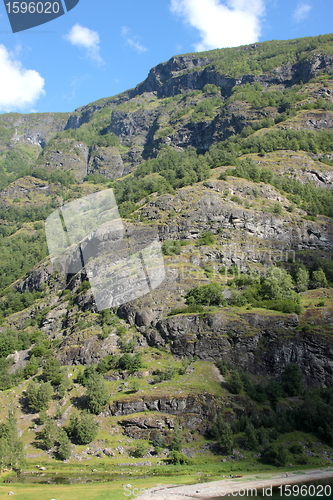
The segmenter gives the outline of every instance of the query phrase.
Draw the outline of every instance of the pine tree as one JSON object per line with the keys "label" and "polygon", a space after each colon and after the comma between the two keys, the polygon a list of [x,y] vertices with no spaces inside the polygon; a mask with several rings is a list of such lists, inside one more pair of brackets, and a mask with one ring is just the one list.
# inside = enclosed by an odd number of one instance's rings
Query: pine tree
{"label": "pine tree", "polygon": [[322,268],[319,268],[319,269],[313,272],[312,275],[312,284],[313,288],[320,288],[322,287],[327,289],[328,283],[325,273]]}
{"label": "pine tree", "polygon": [[45,423],[44,427],[41,432],[39,436],[43,439],[42,440],[44,448],[48,450],[50,449],[54,446],[57,430],[57,426],[54,421],[50,418],[48,418]]}
{"label": "pine tree", "polygon": [[232,453],[234,444],[234,440],[232,430],[229,424],[227,423],[226,422],[224,430],[222,432],[218,442],[220,448],[227,454],[228,454]]}
{"label": "pine tree", "polygon": [[57,455],[60,460],[66,460],[70,457],[71,453],[71,444],[67,434],[64,429],[60,429],[58,433]]}
{"label": "pine tree", "polygon": [[102,411],[109,398],[109,394],[106,388],[105,382],[102,376],[98,375],[92,378],[89,382],[87,386],[88,408],[90,412],[97,415]]}
{"label": "pine tree", "polygon": [[182,432],[179,426],[177,425],[174,430],[171,445],[171,450],[175,451],[180,452],[183,446],[183,443]]}
{"label": "pine tree", "polygon": [[15,415],[15,411],[11,408],[8,412],[7,420],[6,423],[2,424],[0,430],[0,457],[1,471],[5,468],[16,469],[20,469],[24,462],[25,461],[23,447],[23,443],[19,440],[17,428],[17,423]]}
{"label": "pine tree", "polygon": [[234,440],[232,430],[229,424],[223,420],[222,414],[219,414],[212,428],[212,432],[213,436],[216,440],[219,447],[222,450],[227,454],[232,453],[234,444]]}
{"label": "pine tree", "polygon": [[244,443],[246,448],[250,450],[255,450],[258,446],[258,440],[256,431],[252,423],[248,422],[246,426],[244,431],[245,435]]}

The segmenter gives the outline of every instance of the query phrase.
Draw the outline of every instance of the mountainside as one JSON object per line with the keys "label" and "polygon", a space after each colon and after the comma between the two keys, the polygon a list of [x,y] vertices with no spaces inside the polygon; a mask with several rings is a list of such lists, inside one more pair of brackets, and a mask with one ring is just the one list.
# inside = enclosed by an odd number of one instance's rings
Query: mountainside
{"label": "mountainside", "polygon": [[[0,295],[0,399],[4,408],[13,400],[20,416],[19,425],[28,458],[48,461],[56,452],[56,440],[49,446],[38,444],[38,434],[52,420],[75,445],[71,461],[89,460],[89,442],[94,454],[116,463],[129,460],[138,439],[164,441],[133,456],[147,456],[154,464],[163,459],[160,448],[171,447],[180,426],[188,457],[204,452],[211,458],[211,439],[227,450],[214,422],[220,414],[233,432],[235,445],[258,451],[267,456],[268,437],[260,439],[259,429],[268,429],[274,445],[274,432],[314,432],[326,447],[333,445],[329,416],[333,405],[333,34],[290,41],[277,41],[174,57],[152,69],[144,83],[115,97],[104,98],[69,113],[19,114],[0,115]],[[62,204],[112,187],[127,233],[151,227],[161,239],[166,278],[155,290],[120,306],[98,312],[86,269],[65,276],[51,266],[45,235],[45,219]],[[97,416],[100,431],[87,440],[79,438],[75,419],[86,418],[85,409]],[[52,385],[46,404],[35,404],[37,383]],[[257,445],[250,448],[243,442],[250,424],[258,430]],[[302,418],[310,399],[314,405],[312,422]],[[102,246],[106,236],[101,230],[93,243]],[[86,239],[81,246],[84,252],[90,242]],[[30,432],[34,421],[37,434]]]}

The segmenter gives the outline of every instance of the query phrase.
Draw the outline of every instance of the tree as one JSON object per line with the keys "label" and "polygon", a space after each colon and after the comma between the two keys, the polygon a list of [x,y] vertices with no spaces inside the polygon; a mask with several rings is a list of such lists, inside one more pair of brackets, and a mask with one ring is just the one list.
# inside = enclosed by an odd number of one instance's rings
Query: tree
{"label": "tree", "polygon": [[322,268],[317,269],[319,270],[313,271],[312,275],[312,279],[311,283],[313,288],[327,288],[328,284],[328,282],[325,273]]}
{"label": "tree", "polygon": [[96,375],[95,377],[91,378],[87,385],[88,410],[92,413],[96,414],[96,415],[100,413],[103,409],[109,398],[109,394],[106,387],[104,379],[101,375]]}
{"label": "tree", "polygon": [[227,454],[232,453],[234,444],[234,440],[232,430],[229,424],[223,420],[222,414],[219,414],[212,428],[212,435],[216,440],[219,448]]}
{"label": "tree", "polygon": [[54,446],[57,432],[57,426],[55,422],[50,418],[48,418],[45,423],[43,428],[40,434],[44,448],[47,450],[51,449]]}
{"label": "tree", "polygon": [[18,436],[17,425],[14,409],[10,408],[8,412],[7,421],[0,426],[0,465],[2,471],[5,468],[16,469],[20,469],[25,461],[23,445]]}
{"label": "tree", "polygon": [[230,377],[228,379],[228,386],[230,391],[234,394],[239,394],[243,388],[243,383],[240,374],[238,370],[233,370],[231,373]]}
{"label": "tree", "polygon": [[246,448],[250,450],[256,450],[258,446],[258,442],[257,433],[252,423],[248,422],[247,423],[244,431],[245,435],[244,443]]}
{"label": "tree", "polygon": [[94,421],[93,416],[85,412],[80,415],[71,415],[69,424],[67,429],[67,433],[72,441],[78,444],[88,444],[95,439],[98,431],[98,424]]}
{"label": "tree", "polygon": [[163,448],[164,444],[164,440],[162,435],[161,432],[157,432],[153,438],[152,443],[153,447],[158,450]]}
{"label": "tree", "polygon": [[38,412],[42,410],[46,410],[48,408],[49,404],[53,391],[52,387],[50,382],[41,383],[39,384],[31,380],[27,388],[27,394],[30,408],[35,412]]}
{"label": "tree", "polygon": [[66,460],[70,457],[71,453],[71,444],[67,434],[64,429],[60,429],[58,433],[58,437],[57,440],[58,442],[56,451],[57,455],[57,457],[61,460]]}
{"label": "tree", "polygon": [[301,393],[302,385],[302,374],[299,365],[294,363],[290,363],[286,365],[284,372],[282,376],[282,384],[283,388],[289,396],[295,396]]}
{"label": "tree", "polygon": [[299,268],[296,273],[295,279],[296,283],[296,288],[297,292],[304,292],[308,290],[309,282],[309,274],[308,270],[304,267],[299,267]]}
{"label": "tree", "polygon": [[50,357],[46,362],[43,368],[43,370],[40,378],[45,382],[49,381],[54,385],[58,385],[62,382],[63,374],[61,371],[61,365],[58,359],[53,357]]}
{"label": "tree", "polygon": [[292,278],[283,268],[271,266],[267,271],[266,276],[262,279],[261,288],[261,292],[264,299],[269,300],[289,299],[293,299],[296,295],[294,291],[294,284]]}
{"label": "tree", "polygon": [[174,429],[173,434],[171,445],[171,450],[175,451],[180,452],[183,446],[183,441],[182,432],[179,426],[180,425],[176,425]]}
{"label": "tree", "polygon": [[263,456],[264,460],[274,465],[281,466],[287,465],[286,464],[288,460],[288,453],[284,445],[280,444],[276,445],[277,444],[272,444],[269,446],[264,451]]}

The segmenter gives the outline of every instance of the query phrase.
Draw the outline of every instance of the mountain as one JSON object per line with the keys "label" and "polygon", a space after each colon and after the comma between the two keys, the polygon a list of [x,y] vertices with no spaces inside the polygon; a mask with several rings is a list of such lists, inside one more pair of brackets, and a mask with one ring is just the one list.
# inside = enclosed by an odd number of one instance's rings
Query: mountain
{"label": "mountain", "polygon": [[[75,445],[74,460],[87,460],[88,451],[82,447],[70,415],[87,407],[97,418],[101,428],[92,449],[113,461],[132,450],[125,444],[119,452],[116,442],[136,444],[136,439],[154,440],[160,432],[170,447],[178,420],[191,455],[197,452],[210,431],[223,449],[218,429],[211,424],[222,412],[240,447],[244,430],[257,417],[256,428],[283,431],[276,415],[282,410],[290,431],[316,432],[324,444],[333,445],[328,416],[332,410],[333,356],[333,259],[333,34],[312,38],[270,42],[174,57],[152,69],[144,83],[115,97],[104,98],[69,113],[15,114],[0,115],[0,247],[2,256],[0,292],[0,386],[6,401],[20,395],[21,429],[28,456],[41,462],[43,455],[28,431],[34,415],[31,404],[34,381],[51,382],[55,395],[47,410],[59,427],[67,425],[67,433]],[[61,275],[51,266],[45,238],[45,219],[62,204],[112,187],[124,222],[128,231],[150,228],[158,232],[164,257],[165,275],[164,283],[143,297],[98,313],[85,267],[75,274]],[[310,398],[314,407],[311,424],[303,415]],[[101,395],[105,385],[108,395],[97,404],[89,388]],[[102,245],[104,236],[100,232],[95,244]],[[146,451],[154,463],[156,456]]]}

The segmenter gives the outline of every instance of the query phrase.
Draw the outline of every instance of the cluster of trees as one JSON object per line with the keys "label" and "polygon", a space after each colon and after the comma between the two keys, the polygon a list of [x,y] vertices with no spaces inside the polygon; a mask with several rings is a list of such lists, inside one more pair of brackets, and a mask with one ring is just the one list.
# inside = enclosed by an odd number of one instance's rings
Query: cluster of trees
{"label": "cluster of trees", "polygon": [[76,183],[75,178],[72,172],[64,170],[58,169],[50,172],[46,169],[42,167],[37,167],[32,170],[31,175],[36,178],[37,178],[54,183],[58,183],[64,186],[68,187]]}
{"label": "cluster of trees", "polygon": [[246,46],[242,49],[236,48],[230,48],[218,49],[202,54],[213,61],[215,66],[221,74],[236,77],[246,74],[260,74],[268,72],[278,67],[307,60],[316,52],[332,53],[333,47],[333,39],[332,35],[319,35],[321,36],[298,39],[291,41],[269,41],[252,46]]}
{"label": "cluster of trees", "polygon": [[86,412],[79,413],[75,413],[71,414],[69,424],[65,427],[58,427],[54,419],[47,417],[43,427],[37,436],[43,449],[48,450],[54,449],[56,457],[61,460],[65,460],[70,457],[72,448],[71,443],[82,445],[88,444],[96,438],[98,430],[98,425],[94,420],[92,415]]}
{"label": "cluster of trees", "polygon": [[[7,316],[14,313],[22,310],[28,307],[34,303],[38,299],[43,296],[42,292],[22,292],[22,293],[8,287],[3,294],[2,300],[0,303],[0,321],[3,316]],[[10,280],[10,274],[7,279]],[[18,349],[14,349],[13,352]]]}
{"label": "cluster of trees", "polygon": [[306,210],[309,215],[315,216],[319,214],[333,217],[333,194],[331,189],[315,186],[312,182],[304,183],[290,176],[280,176],[274,175],[272,171],[266,168],[260,168],[252,159],[248,158],[244,160],[235,160],[236,167],[232,169],[228,169],[224,175],[231,175],[247,179],[256,182],[264,182],[272,185],[282,192],[290,194],[290,200],[301,208]]}
{"label": "cluster of trees", "polygon": [[[51,355],[52,351],[47,349],[40,343],[30,351],[31,356],[28,364],[23,371],[23,375],[28,376],[35,375],[38,371],[39,367],[42,366],[42,372],[40,376],[31,380],[27,388],[27,396],[30,409],[35,412],[46,411],[48,408],[55,390],[59,399],[63,399],[70,386],[70,383],[65,369],[62,368],[58,359]],[[43,352],[44,356],[37,357],[36,354],[42,354]]]}
{"label": "cluster of trees", "polygon": [[0,190],[6,188],[10,183],[19,178],[31,174],[31,159],[25,154],[21,151],[17,150],[11,150],[2,156],[0,160]]}
{"label": "cluster of trees", "polygon": [[[44,230],[37,230],[33,235],[23,234],[19,234],[10,238],[0,239],[0,244],[1,260],[0,264],[1,284],[0,290],[3,290],[10,284],[29,270],[34,265],[47,256],[47,246]],[[9,308],[15,300],[8,303]],[[10,299],[14,299],[13,295]]]}
{"label": "cluster of trees", "polygon": [[41,221],[47,218],[58,205],[56,202],[50,202],[49,204],[41,206],[26,205],[24,206],[17,206],[13,204],[7,207],[3,206],[0,207],[0,218],[6,221],[18,223],[23,222],[28,222]]}
{"label": "cluster of trees", "polygon": [[209,175],[210,169],[204,157],[197,154],[194,148],[190,147],[185,151],[180,153],[167,146],[163,146],[159,153],[159,157],[142,162],[132,175],[128,176],[124,179],[119,181],[115,184],[114,189],[121,215],[126,215],[138,207],[134,204],[154,192],[161,194],[168,192],[173,193],[174,189],[195,183],[206,179]]}
{"label": "cluster of trees", "polygon": [[281,267],[270,266],[263,277],[254,273],[246,275],[242,275],[234,280],[235,284],[242,289],[240,294],[235,294],[231,300],[231,304],[238,306],[250,304],[254,307],[261,307],[289,313],[294,312],[298,314],[301,312],[300,299],[295,289],[295,284],[291,276],[286,270]]}
{"label": "cluster of trees", "polygon": [[[102,147],[119,146],[119,141],[118,137],[114,134],[110,133],[107,128],[102,128],[96,123],[87,123],[82,125],[76,129],[68,129],[55,135],[55,136],[48,144],[48,149],[54,147],[57,143],[57,141],[65,139],[72,139],[76,142],[83,142],[89,147],[97,146]],[[109,118],[110,120],[110,113]]]}
{"label": "cluster of trees", "polygon": [[[0,390],[6,390],[16,385],[26,378],[29,378],[37,373],[39,368],[43,363],[47,356],[51,356],[52,352],[50,348],[50,341],[44,337],[46,336],[37,330],[29,334],[24,331],[18,331],[11,329],[6,329],[0,336],[1,351],[0,362]],[[13,363],[13,359],[6,359],[7,356],[17,350],[29,348],[33,343],[37,343],[30,351],[30,358],[29,362],[24,369],[16,370],[16,373],[9,373],[9,369]]]}
{"label": "cluster of trees", "polygon": [[304,96],[298,93],[298,88],[295,86],[284,91],[278,90],[265,89],[258,81],[253,83],[248,83],[244,85],[234,87],[232,95],[227,101],[227,103],[233,102],[237,100],[245,101],[252,104],[252,108],[259,109],[270,106],[278,107],[278,111],[282,113],[294,106],[298,102],[304,99]]}
{"label": "cluster of trees", "polygon": [[[233,393],[245,392],[255,402],[261,404],[269,402],[270,406],[263,413],[254,409],[243,416],[228,423],[220,412],[211,430],[212,434],[222,452],[228,454],[232,453],[237,436],[237,443],[250,450],[260,450],[265,461],[278,465],[285,465],[290,458],[290,452],[299,463],[307,463],[302,447],[293,445],[283,451],[281,446],[276,441],[279,435],[296,431],[301,431],[315,434],[324,442],[332,447],[333,441],[333,433],[330,423],[330,416],[333,410],[333,389],[317,389],[305,390],[302,384],[302,375],[298,365],[291,363],[286,366],[280,381],[274,380],[265,385],[251,382],[247,374],[239,370],[231,370],[228,380],[229,388]],[[277,405],[278,401],[283,398],[298,395],[299,401],[294,407]],[[220,362],[216,364],[224,375],[226,374],[227,364]]]}
{"label": "cluster of trees", "polygon": [[274,406],[278,400],[284,397],[291,396],[296,396],[301,394],[303,389],[302,376],[299,366],[297,364],[291,363],[287,364],[280,381],[272,380],[267,384],[257,383],[252,383],[248,375],[240,369],[230,370],[230,366],[226,365],[223,361],[218,361],[216,365],[224,376],[229,370],[228,381],[228,390],[234,394],[238,394],[244,391],[251,397],[251,399],[259,403],[269,402]]}
{"label": "cluster of trees", "polygon": [[[310,273],[302,262],[298,261],[292,267],[291,274],[281,267],[272,266],[267,269],[264,275],[257,273],[242,273],[227,284],[231,286],[231,293],[228,302],[223,293],[224,287],[220,284],[215,282],[205,285],[195,287],[187,292],[185,296],[185,300],[188,307],[173,310],[170,314],[175,314],[195,312],[203,312],[202,306],[224,306],[228,304],[239,307],[248,305],[290,313],[294,312],[298,314],[301,312],[300,299],[298,292],[306,291],[309,287],[316,288],[328,286],[328,280],[322,268],[314,269]],[[333,268],[332,261],[329,261],[328,267],[332,273]]]}
{"label": "cluster of trees", "polygon": [[65,429],[61,427],[58,427],[56,423],[52,418],[48,417],[45,422],[43,429],[39,432],[37,437],[40,441],[42,446],[45,450],[49,450],[55,447],[55,452],[57,457],[61,460],[66,460],[70,457],[71,453],[71,443],[68,437],[68,435]]}

